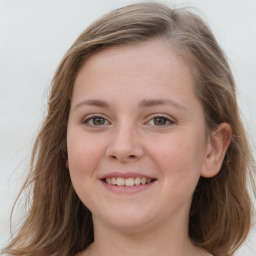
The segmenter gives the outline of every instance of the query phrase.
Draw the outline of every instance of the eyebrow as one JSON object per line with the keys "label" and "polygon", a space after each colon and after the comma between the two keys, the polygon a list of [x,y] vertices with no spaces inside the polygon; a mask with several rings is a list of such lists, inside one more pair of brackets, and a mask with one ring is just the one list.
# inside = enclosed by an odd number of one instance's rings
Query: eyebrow
{"label": "eyebrow", "polygon": [[147,100],[145,99],[143,100],[139,103],[140,108],[141,107],[152,107],[162,105],[171,105],[176,108],[182,110],[187,110],[184,106],[173,100],[169,99],[149,99]]}
{"label": "eyebrow", "polygon": [[75,105],[74,109],[76,109],[80,107],[85,105],[98,107],[103,108],[108,108],[110,107],[108,103],[106,101],[94,99],[90,99],[92,100],[85,100]]}
{"label": "eyebrow", "polygon": [[[180,110],[187,110],[184,106],[180,104],[173,100],[169,99],[143,99],[143,100],[139,102],[139,107],[141,107],[145,108],[158,106],[165,105],[170,105]],[[89,100],[85,100],[75,105],[74,109],[76,109],[80,107],[85,105],[98,107],[101,108],[108,108],[110,107],[109,103],[103,100],[95,99],[91,99]]]}

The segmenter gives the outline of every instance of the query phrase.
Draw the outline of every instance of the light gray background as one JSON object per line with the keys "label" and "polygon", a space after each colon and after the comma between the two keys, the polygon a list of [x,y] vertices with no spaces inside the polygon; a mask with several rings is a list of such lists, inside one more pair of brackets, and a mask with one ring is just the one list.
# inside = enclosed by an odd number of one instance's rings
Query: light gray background
{"label": "light gray background", "polygon": [[[24,176],[24,171],[28,165],[31,150],[33,143],[46,109],[48,91],[47,90],[55,70],[65,52],[86,26],[106,12],[136,1],[123,0],[14,0],[0,0],[0,132],[0,161],[1,165],[0,174],[0,249],[9,237],[9,217],[14,200]],[[239,103],[250,135],[250,139],[255,153],[256,137],[254,133],[256,126],[256,102],[254,98],[256,93],[256,0],[206,0],[170,1],[162,0],[163,3],[182,5],[187,5],[199,8],[204,18],[209,24],[228,57],[237,83]],[[254,228],[245,244],[236,255],[256,256],[256,234]]]}

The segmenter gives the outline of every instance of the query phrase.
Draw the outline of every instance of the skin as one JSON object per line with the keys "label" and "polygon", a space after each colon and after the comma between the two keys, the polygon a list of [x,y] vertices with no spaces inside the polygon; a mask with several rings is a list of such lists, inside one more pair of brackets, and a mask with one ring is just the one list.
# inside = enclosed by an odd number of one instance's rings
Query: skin
{"label": "skin", "polygon": [[[71,104],[67,135],[68,157],[67,163],[73,185],[82,202],[91,210],[94,224],[95,240],[92,246],[77,255],[124,255],[148,255],[173,255],[177,256],[210,255],[209,253],[193,245],[188,236],[188,218],[192,196],[200,176],[211,177],[219,172],[230,138],[231,130],[229,125],[225,123],[221,124],[216,131],[207,134],[202,106],[195,93],[195,83],[189,68],[166,41],[158,39],[133,45],[119,46],[105,50],[90,57],[80,70],[75,81]],[[134,193],[119,193],[108,190],[101,179],[112,172],[126,173],[133,172],[152,177],[156,180],[147,189]]]}

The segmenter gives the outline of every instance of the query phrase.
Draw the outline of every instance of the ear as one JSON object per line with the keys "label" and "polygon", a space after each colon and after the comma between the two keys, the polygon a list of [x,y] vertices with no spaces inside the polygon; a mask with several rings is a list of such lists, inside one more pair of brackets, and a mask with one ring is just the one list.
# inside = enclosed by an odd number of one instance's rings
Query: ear
{"label": "ear", "polygon": [[215,131],[212,131],[209,135],[204,162],[202,167],[201,176],[204,177],[209,178],[207,177],[212,177],[218,174],[221,168],[226,152],[231,140],[232,132],[231,126],[227,123],[221,123]]}
{"label": "ear", "polygon": [[69,169],[69,162],[67,157],[66,162],[66,168]]}

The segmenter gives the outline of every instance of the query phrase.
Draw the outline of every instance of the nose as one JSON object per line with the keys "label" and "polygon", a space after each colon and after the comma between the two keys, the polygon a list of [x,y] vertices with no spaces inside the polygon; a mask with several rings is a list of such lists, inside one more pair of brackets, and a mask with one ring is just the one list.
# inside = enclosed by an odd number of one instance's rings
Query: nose
{"label": "nose", "polygon": [[127,162],[135,161],[139,159],[144,155],[144,151],[142,146],[141,139],[135,127],[128,127],[124,125],[125,126],[119,126],[113,133],[110,139],[110,142],[108,146],[106,151],[106,155],[107,157],[124,163]]}

